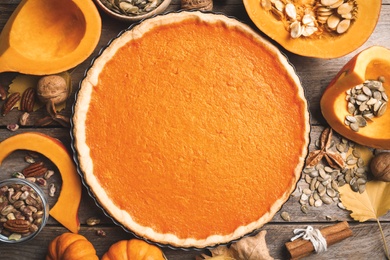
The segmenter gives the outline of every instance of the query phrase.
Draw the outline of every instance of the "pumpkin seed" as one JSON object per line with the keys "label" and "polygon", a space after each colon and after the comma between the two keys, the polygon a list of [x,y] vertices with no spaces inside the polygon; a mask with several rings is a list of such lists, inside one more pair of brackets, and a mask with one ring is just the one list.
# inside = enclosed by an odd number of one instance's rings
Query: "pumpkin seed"
{"label": "pumpkin seed", "polygon": [[290,34],[292,38],[298,38],[302,35],[303,31],[303,29],[300,22],[298,21],[293,22],[290,26]]}
{"label": "pumpkin seed", "polygon": [[365,191],[366,185],[364,184],[360,185],[359,184],[358,191],[359,193],[363,193]]}
{"label": "pumpkin seed", "polygon": [[321,200],[323,203],[328,205],[332,203],[333,201],[331,198],[325,195],[323,196],[321,196]]}
{"label": "pumpkin seed", "polygon": [[332,9],[336,9],[337,8],[344,3],[344,0],[338,0],[337,2],[332,5],[328,6]]}
{"label": "pumpkin seed", "polygon": [[331,197],[333,198],[334,197],[338,194],[337,193],[333,188],[329,188],[326,190],[326,194]]}
{"label": "pumpkin seed", "polygon": [[294,5],[290,3],[288,3],[287,5],[286,3],[285,10],[286,14],[290,19],[295,20],[296,20],[297,16],[295,5]]}
{"label": "pumpkin seed", "polygon": [[[141,0],[132,0],[134,1],[126,0],[101,0],[101,1],[106,7],[115,12],[119,14],[131,16],[139,15],[147,13],[157,8],[162,2],[162,0],[155,0],[151,1]],[[268,0],[263,0],[261,4],[266,4]]]}
{"label": "pumpkin seed", "polygon": [[302,196],[299,198],[303,201],[307,201],[309,197],[309,195],[308,195],[304,193],[300,195]]}
{"label": "pumpkin seed", "polygon": [[274,3],[276,9],[281,12],[285,11],[284,10],[285,5],[284,4],[282,1],[278,0]]}
{"label": "pumpkin seed", "polygon": [[318,177],[319,175],[319,171],[317,170],[312,171],[309,175],[311,176],[309,177],[315,178],[313,177]]}
{"label": "pumpkin seed", "polygon": [[351,12],[353,8],[353,5],[348,2],[341,4],[337,9],[337,13],[341,15],[343,15],[347,14]]}
{"label": "pumpkin seed", "polygon": [[345,209],[344,210],[346,209],[344,205],[340,202],[336,205],[341,209]]}
{"label": "pumpkin seed", "polygon": [[321,0],[321,4],[325,6],[331,6],[336,4],[339,0]]}
{"label": "pumpkin seed", "polygon": [[261,4],[262,8],[263,8],[267,11],[271,10],[272,6],[271,1],[269,0],[261,0]]}
{"label": "pumpkin seed", "polygon": [[365,127],[367,125],[367,121],[366,120],[363,116],[359,115],[356,115],[355,118],[357,121],[358,126],[361,127]]}
{"label": "pumpkin seed", "polygon": [[314,204],[315,207],[321,207],[323,203],[324,202],[320,199],[317,199]]}
{"label": "pumpkin seed", "polygon": [[289,214],[289,213],[284,211],[284,212],[281,213],[281,218],[284,220],[289,222],[290,220],[291,222],[291,218]]}
{"label": "pumpkin seed", "polygon": [[310,206],[314,206],[315,200],[313,195],[312,194],[309,198],[309,204]]}
{"label": "pumpkin seed", "polygon": [[360,131],[359,130],[359,126],[358,123],[352,123],[349,125],[352,130],[356,132]]}
{"label": "pumpkin seed", "polygon": [[345,20],[340,21],[337,26],[336,30],[338,34],[342,34],[346,32],[349,28],[351,24],[351,20],[347,19],[343,19]]}
{"label": "pumpkin seed", "polygon": [[383,102],[381,106],[379,108],[377,112],[377,116],[382,116],[385,112],[387,109],[387,102]]}
{"label": "pumpkin seed", "polygon": [[365,164],[363,159],[362,158],[358,158],[357,162],[357,166],[359,167],[363,167]]}
{"label": "pumpkin seed", "polygon": [[328,28],[330,28],[332,30],[336,30],[337,27],[340,22],[340,18],[336,15],[334,15],[334,14],[330,16],[327,20],[327,24]]}

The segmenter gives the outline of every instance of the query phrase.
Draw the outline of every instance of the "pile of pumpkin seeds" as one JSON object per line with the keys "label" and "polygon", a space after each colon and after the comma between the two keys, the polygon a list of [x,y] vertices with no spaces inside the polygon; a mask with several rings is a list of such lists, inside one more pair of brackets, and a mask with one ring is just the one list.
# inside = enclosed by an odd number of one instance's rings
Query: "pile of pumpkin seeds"
{"label": "pile of pumpkin seeds", "polygon": [[346,116],[344,121],[345,125],[349,126],[353,131],[358,132],[360,127],[364,127],[369,123],[367,122],[372,122],[374,117],[379,117],[383,115],[387,109],[388,97],[383,86],[384,78],[379,76],[378,80],[367,80],[363,83],[356,86],[350,89],[346,92],[347,108],[349,115]]}
{"label": "pile of pumpkin seeds", "polygon": [[312,1],[312,5],[301,1],[279,0],[260,0],[260,3],[263,9],[270,12],[276,19],[283,22],[287,25],[286,28],[289,31],[292,38],[309,37],[312,35],[319,35],[324,32],[334,33],[337,35],[345,33],[350,27],[357,16],[358,7],[354,0],[318,0]]}
{"label": "pile of pumpkin seeds", "polygon": [[162,2],[164,0],[100,0],[106,7],[115,12],[119,14],[131,16],[133,16],[145,14],[152,11],[158,7]]}
{"label": "pile of pumpkin seeds", "polygon": [[307,185],[299,188],[301,193],[300,197],[301,211],[307,213],[310,206],[320,207],[324,204],[336,204],[340,209],[345,209],[340,200],[338,188],[344,185],[350,185],[351,189],[356,192],[363,193],[365,190],[365,186],[367,179],[368,168],[355,146],[356,144],[342,137],[336,145],[334,141],[332,141],[330,148],[335,150],[344,158],[346,165],[343,169],[336,169],[329,166],[325,165],[320,162],[316,166],[303,168],[303,177]]}

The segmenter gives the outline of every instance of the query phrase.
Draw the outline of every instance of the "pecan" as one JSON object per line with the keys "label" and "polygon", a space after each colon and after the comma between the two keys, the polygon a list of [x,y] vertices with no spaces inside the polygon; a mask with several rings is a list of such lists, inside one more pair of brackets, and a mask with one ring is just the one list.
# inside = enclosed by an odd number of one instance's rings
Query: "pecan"
{"label": "pecan", "polygon": [[29,117],[30,114],[28,112],[24,112],[20,117],[19,120],[19,124],[23,126],[27,125],[27,121]]}
{"label": "pecan", "polygon": [[30,229],[31,224],[30,221],[22,219],[9,219],[11,220],[7,220],[4,224],[3,227],[7,230],[14,233],[25,234],[30,232],[29,227]]}
{"label": "pecan", "polygon": [[36,162],[31,164],[22,170],[23,175],[26,177],[35,177],[44,175],[47,171],[48,169],[44,166],[43,162]]}
{"label": "pecan", "polygon": [[31,87],[29,87],[23,92],[20,103],[20,109],[23,111],[28,112],[32,112],[34,107],[35,101],[35,88]]}
{"label": "pecan", "polygon": [[65,127],[69,127],[70,125],[70,119],[68,117],[58,114],[56,114],[54,118],[53,116],[53,120]]}
{"label": "pecan", "polygon": [[8,130],[13,131],[17,131],[19,129],[19,125],[17,124],[8,124],[7,127]]}
{"label": "pecan", "polygon": [[7,92],[2,84],[0,82],[0,100],[5,100],[7,97]]}
{"label": "pecan", "polygon": [[38,120],[35,124],[35,126],[41,127],[50,125],[53,121],[54,123],[54,119],[50,116],[45,116],[47,117],[44,117]]}
{"label": "pecan", "polygon": [[20,99],[20,93],[16,92],[11,94],[10,95],[5,102],[2,107],[2,115],[4,116],[11,111],[11,110]]}

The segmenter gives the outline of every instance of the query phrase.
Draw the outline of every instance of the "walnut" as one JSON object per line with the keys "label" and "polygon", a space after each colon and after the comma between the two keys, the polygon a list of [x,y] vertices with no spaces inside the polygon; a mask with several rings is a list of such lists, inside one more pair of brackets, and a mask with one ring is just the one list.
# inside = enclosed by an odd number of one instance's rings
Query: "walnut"
{"label": "walnut", "polygon": [[70,93],[69,87],[66,81],[63,77],[56,75],[49,75],[43,77],[38,81],[37,88],[37,93],[38,99],[42,102],[46,104],[49,102],[53,102],[55,105],[60,104],[66,101]]}
{"label": "walnut", "polygon": [[70,122],[69,118],[58,114],[55,106],[62,103],[66,101],[70,94],[71,89],[64,78],[60,76],[56,75],[50,75],[42,77],[38,82],[37,87],[37,96],[40,101],[46,104],[46,109],[50,116],[50,118],[46,118],[42,119],[43,121],[36,125],[42,124],[41,126],[49,124],[54,121],[55,121],[66,127],[69,126]]}
{"label": "walnut", "polygon": [[378,154],[371,160],[370,167],[372,173],[375,178],[375,179],[387,182],[390,182],[390,152],[383,152]]}

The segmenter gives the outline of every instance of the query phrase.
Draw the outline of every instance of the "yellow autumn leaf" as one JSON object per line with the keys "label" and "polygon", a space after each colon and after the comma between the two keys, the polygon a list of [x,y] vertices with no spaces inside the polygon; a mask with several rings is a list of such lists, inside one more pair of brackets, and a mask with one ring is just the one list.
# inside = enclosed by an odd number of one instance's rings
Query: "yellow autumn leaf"
{"label": "yellow autumn leaf", "polygon": [[366,188],[364,192],[360,194],[360,193],[352,191],[349,185],[345,185],[339,188],[341,202],[346,208],[352,212],[351,215],[352,218],[360,222],[364,222],[370,219],[377,219],[387,213],[390,208],[390,183],[386,182],[378,181],[371,181],[366,183]]}
{"label": "yellow autumn leaf", "polygon": [[[19,92],[21,95],[27,88],[32,87],[36,87],[39,80],[42,76],[31,75],[19,74],[14,79],[10,85],[9,91],[10,95],[12,93]],[[71,87],[71,77],[69,72],[63,72],[59,74],[56,75],[62,76],[66,81],[69,87]],[[35,102],[34,106],[33,111],[35,111],[45,105],[40,102]],[[65,103],[57,105],[56,106],[56,111],[60,111],[65,108]],[[18,101],[15,105],[19,110],[20,108],[20,102]]]}

